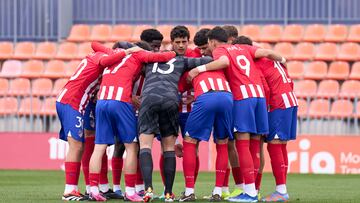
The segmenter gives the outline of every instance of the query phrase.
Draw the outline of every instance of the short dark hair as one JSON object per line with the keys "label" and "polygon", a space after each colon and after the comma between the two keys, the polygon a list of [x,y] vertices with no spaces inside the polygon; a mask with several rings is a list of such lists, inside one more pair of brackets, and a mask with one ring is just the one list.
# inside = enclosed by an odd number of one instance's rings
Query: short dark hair
{"label": "short dark hair", "polygon": [[146,41],[146,42],[150,43],[155,40],[158,40],[162,41],[164,37],[163,36],[157,29],[150,28],[152,29],[147,29],[143,30],[140,36],[140,38],[142,41]]}
{"label": "short dark hair", "polygon": [[200,30],[195,34],[194,39],[194,43],[196,46],[200,46],[204,45],[208,43],[208,39],[207,35],[210,30],[211,29],[205,28],[204,28]]}
{"label": "short dark hair", "polygon": [[136,42],[135,45],[145,50],[150,51],[152,50],[151,46],[145,41],[138,41],[140,42]]}
{"label": "short dark hair", "polygon": [[188,28],[184,26],[180,25],[179,25],[175,27],[171,30],[170,37],[172,42],[176,38],[187,38],[189,41],[190,37],[190,34]]}
{"label": "short dark hair", "polygon": [[113,45],[112,49],[118,49],[116,48],[126,49],[130,48],[134,46],[133,44],[125,41],[119,41],[117,42]]}
{"label": "short dark hair", "polygon": [[236,27],[232,25],[224,25],[226,26],[222,26],[222,27],[226,32],[229,38],[231,37],[235,37],[234,38],[238,37],[238,31]]}
{"label": "short dark hair", "polygon": [[212,30],[211,29],[208,33],[208,39],[211,40],[216,40],[220,42],[225,42],[225,44],[228,40],[228,36],[225,30],[219,26],[214,27]]}
{"label": "short dark hair", "polygon": [[253,43],[251,39],[248,37],[243,35],[238,37],[237,37],[233,40],[232,44],[242,44],[253,45]]}

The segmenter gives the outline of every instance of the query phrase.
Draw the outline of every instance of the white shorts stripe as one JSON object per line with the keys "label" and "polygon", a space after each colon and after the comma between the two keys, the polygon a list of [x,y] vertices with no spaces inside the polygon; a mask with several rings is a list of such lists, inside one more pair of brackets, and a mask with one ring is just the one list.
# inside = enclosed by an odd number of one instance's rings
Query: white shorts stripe
{"label": "white shorts stripe", "polygon": [[108,100],[112,99],[113,94],[114,90],[114,86],[109,86],[108,94],[107,98]]}
{"label": "white shorts stripe", "polygon": [[224,90],[223,81],[223,80],[219,78],[215,79],[217,80],[217,85],[218,83],[219,90]]}
{"label": "white shorts stripe", "polygon": [[245,85],[241,85],[240,87],[242,95],[244,99],[249,98]]}
{"label": "white shorts stripe", "polygon": [[251,84],[249,84],[249,87],[253,97],[257,97],[257,96],[254,86]]}
{"label": "white shorts stripe", "polygon": [[57,99],[57,102],[61,102],[61,100],[67,91],[66,87],[65,89],[63,89]]}
{"label": "white shorts stripe", "polygon": [[209,91],[207,87],[205,82],[204,81],[203,79],[200,83],[200,85],[204,93]]}
{"label": "white shorts stripe", "polygon": [[123,88],[122,87],[118,87],[116,96],[115,100],[116,100],[120,101],[122,96],[123,90]]}
{"label": "white shorts stripe", "polygon": [[101,91],[100,98],[101,100],[104,99],[106,88],[106,86],[103,86]]}
{"label": "white shorts stripe", "polygon": [[262,89],[260,85],[256,85],[257,89],[259,93],[259,97],[263,98],[264,96],[263,91],[262,93]]}
{"label": "white shorts stripe", "polygon": [[295,106],[296,104],[296,103],[293,96],[291,92],[288,93],[290,97],[292,102],[292,106]]}
{"label": "white shorts stripe", "polygon": [[288,97],[286,93],[283,93],[282,95],[283,101],[284,99],[285,108],[289,108],[291,106],[289,102]]}
{"label": "white shorts stripe", "polygon": [[215,87],[213,78],[208,78],[208,80],[210,84],[210,86],[212,90],[216,90]]}
{"label": "white shorts stripe", "polygon": [[226,80],[225,84],[226,84],[227,91],[231,92],[231,90],[228,82]]}

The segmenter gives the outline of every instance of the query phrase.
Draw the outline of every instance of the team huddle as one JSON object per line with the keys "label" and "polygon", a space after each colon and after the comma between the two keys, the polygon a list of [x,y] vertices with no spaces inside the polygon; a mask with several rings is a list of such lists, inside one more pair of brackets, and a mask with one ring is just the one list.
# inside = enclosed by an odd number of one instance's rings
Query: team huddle
{"label": "team huddle", "polygon": [[[297,100],[293,90],[293,83],[286,70],[286,59],[271,50],[263,48],[246,36],[239,36],[235,26],[225,26],[199,30],[193,38],[196,48],[192,49],[188,48],[190,37],[189,30],[184,26],[175,26],[170,33],[172,51],[159,52],[163,36],[157,29],[148,29],[143,31],[139,42],[132,44],[128,42],[116,42],[111,50],[96,41],[92,43],[93,52],[81,61],[76,71],[58,95],[56,107],[61,124],[60,139],[69,142],[69,149],[65,162],[65,189],[62,199],[68,201],[105,201],[109,199],[122,199],[135,202],[148,202],[156,198],[152,183],[153,161],[151,152],[154,137],[161,143],[161,157],[159,161],[164,190],[159,198],[166,202],[176,201],[172,190],[176,171],[176,156],[182,157],[185,186],[184,192],[176,199],[181,202],[196,201],[195,185],[199,171],[199,158],[198,147],[200,141],[209,141],[211,135],[216,145],[215,184],[210,196],[204,198],[214,202],[226,200],[232,202],[289,201],[286,185],[288,159],[286,145],[288,141],[296,138],[297,111]],[[265,141],[271,160],[271,165],[276,184],[275,192],[262,198],[260,194],[261,177],[264,165],[263,146]],[[113,188],[109,188],[106,148],[110,145],[115,145],[112,160]],[[83,171],[87,190],[84,195],[79,192],[78,183],[81,167]],[[229,183],[231,169],[235,185],[234,191],[229,192]],[[124,170],[125,188],[124,194],[120,187],[121,171]],[[177,139],[178,135],[183,137],[181,144]],[[126,159],[121,159],[126,151]]]}

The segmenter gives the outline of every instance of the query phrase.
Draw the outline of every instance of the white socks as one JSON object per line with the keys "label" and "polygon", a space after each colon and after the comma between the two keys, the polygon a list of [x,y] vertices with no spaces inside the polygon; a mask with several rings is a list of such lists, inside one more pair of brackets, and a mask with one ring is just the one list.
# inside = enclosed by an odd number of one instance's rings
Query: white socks
{"label": "white socks", "polygon": [[125,187],[125,191],[126,195],[127,195],[131,196],[135,194],[135,187]]}
{"label": "white socks", "polygon": [[287,189],[286,184],[280,184],[282,185],[277,185],[276,187],[276,191],[282,194],[286,194],[287,193]]}
{"label": "white socks", "polygon": [[90,192],[90,185],[86,185],[86,193],[89,194]]}
{"label": "white socks", "polygon": [[225,193],[229,193],[229,187],[222,187],[222,192]]}
{"label": "white socks", "polygon": [[135,185],[135,188],[136,192],[139,192],[143,190],[144,192],[145,190],[144,184],[139,184],[141,185]]}
{"label": "white socks", "polygon": [[120,190],[121,192],[121,188],[120,185],[113,185],[113,191],[116,192],[114,191],[119,191]]}
{"label": "white socks", "polygon": [[99,188],[96,186],[91,186],[90,188],[90,192],[95,195],[98,195],[99,193]]}
{"label": "white socks", "polygon": [[188,195],[194,194],[194,188],[185,188],[185,196],[190,196]]}
{"label": "white socks", "polygon": [[242,190],[244,189],[244,184],[242,183],[241,184],[237,184],[234,186]]}
{"label": "white socks", "polygon": [[215,187],[212,194],[214,195],[217,194],[221,196],[222,192],[222,187]]}
{"label": "white socks", "polygon": [[253,197],[255,197],[257,194],[255,186],[255,183],[250,183],[252,184],[245,184],[244,187],[244,192]]}
{"label": "white socks", "polygon": [[70,193],[74,190],[76,190],[77,192],[78,188],[77,185],[72,185],[66,184],[65,187],[64,194],[66,194]]}

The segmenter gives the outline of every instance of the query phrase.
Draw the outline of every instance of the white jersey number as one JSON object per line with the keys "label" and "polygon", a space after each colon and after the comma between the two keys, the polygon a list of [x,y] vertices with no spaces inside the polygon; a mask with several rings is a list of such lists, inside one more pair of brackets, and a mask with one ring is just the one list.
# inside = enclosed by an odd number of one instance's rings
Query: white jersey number
{"label": "white jersey number", "polygon": [[131,57],[131,54],[128,55],[124,58],[122,59],[121,63],[119,63],[111,72],[110,70],[108,67],[105,68],[103,74],[104,75],[109,74],[110,72],[113,74],[115,74],[121,67],[122,66],[124,65],[127,60]]}
{"label": "white jersey number", "polygon": [[174,65],[173,63],[177,60],[174,58],[172,59],[165,64],[168,64],[169,65],[169,69],[165,70],[163,70],[158,67],[158,63],[154,63],[153,67],[152,72],[153,73],[157,72],[161,74],[169,74],[173,72],[174,70]]}
{"label": "white jersey number", "polygon": [[291,81],[291,79],[287,77],[286,73],[285,72],[285,71],[281,65],[279,61],[274,61],[274,65],[277,70],[278,70],[282,77],[284,83],[290,83]]}
{"label": "white jersey number", "polygon": [[76,80],[74,79],[78,78],[81,73],[85,68],[86,67],[88,62],[87,63],[87,59],[83,59],[78,66],[76,71],[74,75],[68,80],[72,81],[70,80]]}
{"label": "white jersey number", "polygon": [[244,55],[240,55],[236,57],[236,60],[239,67],[244,70],[246,75],[249,77],[250,71],[250,62]]}

